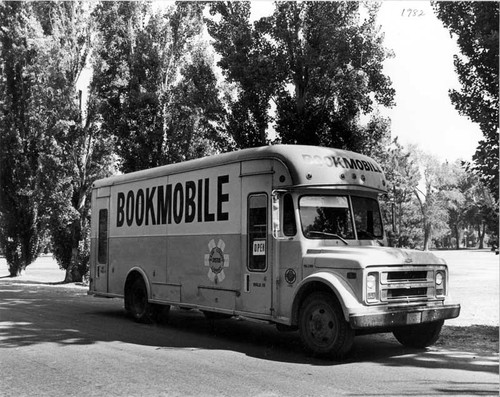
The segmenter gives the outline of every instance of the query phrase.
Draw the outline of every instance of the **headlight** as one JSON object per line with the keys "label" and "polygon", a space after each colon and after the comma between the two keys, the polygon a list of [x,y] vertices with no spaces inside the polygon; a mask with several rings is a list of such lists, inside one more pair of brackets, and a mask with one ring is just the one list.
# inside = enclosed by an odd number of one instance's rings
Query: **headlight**
{"label": "headlight", "polygon": [[435,274],[436,295],[437,296],[444,296],[445,294],[445,287],[446,275],[444,271],[437,271]]}
{"label": "headlight", "polygon": [[374,302],[379,300],[378,295],[378,274],[376,273],[370,273],[367,275],[366,282],[366,298],[367,302]]}

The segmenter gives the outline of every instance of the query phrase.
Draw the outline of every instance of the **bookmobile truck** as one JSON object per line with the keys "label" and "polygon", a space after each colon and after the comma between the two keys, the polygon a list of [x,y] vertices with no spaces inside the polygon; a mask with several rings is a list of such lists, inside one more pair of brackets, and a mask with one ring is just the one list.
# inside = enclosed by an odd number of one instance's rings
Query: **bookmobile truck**
{"label": "bookmobile truck", "polygon": [[444,320],[458,317],[461,305],[452,303],[448,295],[448,270],[444,261],[427,252],[387,247],[377,195],[386,192],[386,181],[380,166],[371,158],[352,152],[321,147],[277,145],[243,150],[112,177],[95,182],[92,193],[91,267],[89,295],[124,298],[125,309],[136,321],[148,322],[160,311],[168,310],[171,305],[201,310],[209,317],[238,316],[262,320],[276,324],[279,330],[298,330],[305,349],[310,353],[335,358],[343,357],[351,349],[355,334],[391,332],[402,345],[420,348],[433,344],[439,336]]}

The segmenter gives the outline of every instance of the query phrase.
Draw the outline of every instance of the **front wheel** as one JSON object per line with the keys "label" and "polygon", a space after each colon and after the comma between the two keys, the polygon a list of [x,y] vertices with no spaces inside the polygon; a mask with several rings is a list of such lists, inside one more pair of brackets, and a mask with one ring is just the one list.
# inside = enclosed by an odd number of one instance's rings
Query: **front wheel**
{"label": "front wheel", "polygon": [[393,333],[395,337],[402,345],[414,348],[424,348],[433,344],[438,340],[444,321],[442,321],[421,324],[405,326],[394,329]]}
{"label": "front wheel", "polygon": [[341,358],[349,352],[352,347],[354,338],[354,332],[350,326],[345,320],[341,308],[335,299],[329,294],[321,292],[317,292],[308,296],[302,304],[299,315],[299,325],[300,335],[305,348],[310,354],[321,356],[326,356],[332,358]]}

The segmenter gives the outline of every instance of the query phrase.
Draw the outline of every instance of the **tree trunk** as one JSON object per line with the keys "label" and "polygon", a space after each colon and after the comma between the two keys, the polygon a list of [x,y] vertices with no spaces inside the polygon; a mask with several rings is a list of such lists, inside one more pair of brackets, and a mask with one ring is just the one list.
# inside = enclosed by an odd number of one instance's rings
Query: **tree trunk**
{"label": "tree trunk", "polygon": [[13,277],[17,277],[20,276],[22,271],[23,267],[19,261],[14,261],[12,262],[8,262],[9,272],[9,276],[13,278]]}
{"label": "tree trunk", "polygon": [[460,248],[460,231],[458,225],[455,225],[454,229],[455,229],[456,247],[457,250],[461,249]]}
{"label": "tree trunk", "polygon": [[[484,247],[484,239],[485,235],[486,225],[483,221],[482,223],[478,225],[478,231],[479,245],[479,249],[483,249]],[[482,228],[482,232],[481,230]]]}
{"label": "tree trunk", "polygon": [[79,246],[81,234],[81,228],[80,219],[76,219],[71,226],[72,230],[72,238],[71,259],[69,264],[66,269],[66,273],[64,283],[81,282],[83,276],[80,272],[79,267]]}
{"label": "tree trunk", "polygon": [[432,234],[431,226],[424,220],[424,244],[423,249],[424,251],[428,251],[430,250]]}
{"label": "tree trunk", "polygon": [[81,282],[82,280],[82,276],[79,271],[78,266],[78,247],[73,247],[72,250],[72,256],[70,264],[66,270],[65,278],[64,283]]}
{"label": "tree trunk", "polygon": [[7,244],[5,248],[5,255],[9,269],[9,277],[15,277],[20,276],[22,271],[26,269],[26,267],[35,261],[38,256],[39,246],[38,248],[39,238],[31,230],[30,233],[26,233],[22,237],[13,239],[14,241]]}

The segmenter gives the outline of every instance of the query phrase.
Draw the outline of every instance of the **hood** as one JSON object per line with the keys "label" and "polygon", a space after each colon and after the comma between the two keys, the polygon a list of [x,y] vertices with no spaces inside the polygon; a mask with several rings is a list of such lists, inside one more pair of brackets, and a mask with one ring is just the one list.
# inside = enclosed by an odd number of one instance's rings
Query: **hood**
{"label": "hood", "polygon": [[371,266],[376,266],[405,265],[409,266],[420,265],[444,265],[445,261],[439,258],[430,252],[387,247],[365,246],[348,246],[344,247],[323,247],[308,249],[303,263],[312,264],[316,267],[331,268],[365,268]]}

